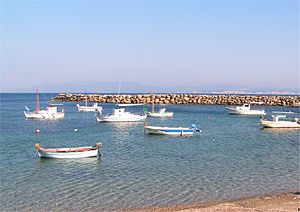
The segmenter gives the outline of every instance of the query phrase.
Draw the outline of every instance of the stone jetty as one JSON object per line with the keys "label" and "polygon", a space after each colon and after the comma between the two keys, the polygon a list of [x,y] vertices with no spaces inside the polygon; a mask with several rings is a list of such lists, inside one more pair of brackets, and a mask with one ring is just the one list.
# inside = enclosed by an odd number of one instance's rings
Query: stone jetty
{"label": "stone jetty", "polygon": [[300,107],[300,96],[294,96],[276,95],[272,96],[260,95],[211,95],[189,94],[148,94],[126,95],[121,95],[83,94],[71,94],[61,93],[52,99],[51,97],[51,101],[79,102],[86,100],[90,102],[107,103],[124,103],[122,104],[131,103],[139,103],[150,104],[153,102],[156,104],[188,104],[211,105],[240,105],[245,103],[256,102],[262,102],[262,105],[269,106],[289,106]]}

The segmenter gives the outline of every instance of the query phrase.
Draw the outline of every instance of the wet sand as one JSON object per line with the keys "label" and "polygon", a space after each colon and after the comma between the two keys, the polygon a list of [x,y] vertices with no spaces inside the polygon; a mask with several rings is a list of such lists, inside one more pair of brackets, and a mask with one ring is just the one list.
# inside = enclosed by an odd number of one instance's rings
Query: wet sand
{"label": "wet sand", "polygon": [[267,195],[249,198],[246,198],[228,201],[211,203],[204,203],[189,205],[182,205],[174,206],[159,208],[139,209],[135,210],[130,211],[157,212],[168,212],[172,211],[189,212],[206,212],[223,211],[228,212],[234,211],[238,212],[261,211],[281,211],[279,212],[288,211],[300,211],[300,195],[299,191],[295,191],[297,192],[292,192],[274,195]]}

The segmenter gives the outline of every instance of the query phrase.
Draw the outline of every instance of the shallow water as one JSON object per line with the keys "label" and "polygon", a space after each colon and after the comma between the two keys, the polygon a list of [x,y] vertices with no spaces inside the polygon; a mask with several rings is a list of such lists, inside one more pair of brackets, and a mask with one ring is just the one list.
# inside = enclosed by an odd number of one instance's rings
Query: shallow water
{"label": "shallow water", "polygon": [[[261,129],[258,124],[259,117],[244,117],[228,115],[225,106],[178,105],[166,105],[168,111],[174,111],[174,117],[161,119],[147,118],[148,125],[171,126],[180,126],[185,127],[195,123],[201,128],[202,132],[193,136],[181,137],[152,135],[144,134],[143,123],[96,123],[95,113],[76,113],[76,103],[65,103],[64,107],[66,114],[64,120],[54,121],[25,120],[22,113],[25,105],[34,109],[34,94],[1,94],[1,146],[0,153],[1,199],[0,210],[102,210],[111,210],[163,206],[230,199],[249,196],[289,191],[298,188],[299,182],[299,130],[287,130]],[[33,145],[37,142],[46,147],[64,147],[92,145],[102,141],[101,159],[92,158],[51,160],[38,158]],[[266,107],[267,112],[282,110],[290,110],[298,112],[298,108]],[[114,105],[104,104],[104,114],[109,113]],[[40,108],[45,108],[47,102],[41,101]],[[134,108],[132,112],[141,112],[143,108]],[[41,134],[35,134],[36,127],[41,130]],[[46,97],[54,97],[50,94],[42,94]],[[152,106],[147,105],[149,111]]]}

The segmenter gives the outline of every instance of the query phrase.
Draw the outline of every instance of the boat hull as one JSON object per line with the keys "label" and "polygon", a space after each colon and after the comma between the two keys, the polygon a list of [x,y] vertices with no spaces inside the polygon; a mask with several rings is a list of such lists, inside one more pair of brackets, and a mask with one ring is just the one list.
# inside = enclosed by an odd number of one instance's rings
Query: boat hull
{"label": "boat hull", "polygon": [[234,108],[226,107],[226,110],[227,108],[229,114],[236,115],[266,115],[266,112],[263,110],[241,110]]}
{"label": "boat hull", "polygon": [[138,122],[145,121],[147,117],[147,115],[142,116],[138,115],[133,115],[129,116],[96,116],[96,120],[99,122]]}
{"label": "boat hull", "polygon": [[41,150],[37,150],[39,156],[45,158],[59,159],[76,158],[80,158],[95,157],[99,155],[100,155],[100,153],[98,149],[96,150],[91,150],[83,152],[68,152],[62,153],[46,152]]}
{"label": "boat hull", "polygon": [[173,127],[175,128],[165,127],[147,126],[145,126],[145,128],[146,132],[150,134],[165,135],[193,135],[194,131],[194,129],[189,128]]}
{"label": "boat hull", "polygon": [[61,159],[72,158],[83,158],[100,156],[100,149],[102,145],[101,143],[97,143],[95,146],[66,148],[42,148],[39,144],[35,144],[35,147],[37,151],[39,156],[45,158]]}
{"label": "boat hull", "polygon": [[60,119],[64,118],[65,113],[61,112],[53,113],[44,113],[30,112],[24,111],[24,115],[26,119],[46,119],[51,120]]}
{"label": "boat hull", "polygon": [[100,106],[94,107],[96,106],[83,106],[77,105],[78,112],[91,112],[102,111],[102,107]]}
{"label": "boat hull", "polygon": [[146,116],[153,117],[172,117],[173,116],[173,112],[157,113],[159,112],[150,112],[146,114],[148,115]]}
{"label": "boat hull", "polygon": [[300,129],[300,124],[298,122],[286,121],[273,121],[261,120],[259,124],[265,128],[296,128]]}

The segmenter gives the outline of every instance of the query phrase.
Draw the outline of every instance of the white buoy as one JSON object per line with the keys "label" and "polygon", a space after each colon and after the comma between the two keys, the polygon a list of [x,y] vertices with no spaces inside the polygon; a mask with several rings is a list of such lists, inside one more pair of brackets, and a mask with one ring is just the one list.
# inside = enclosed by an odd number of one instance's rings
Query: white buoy
{"label": "white buoy", "polygon": [[38,128],[36,128],[36,133],[40,133],[40,129]]}
{"label": "white buoy", "polygon": [[74,129],[74,132],[78,131],[78,129]]}

